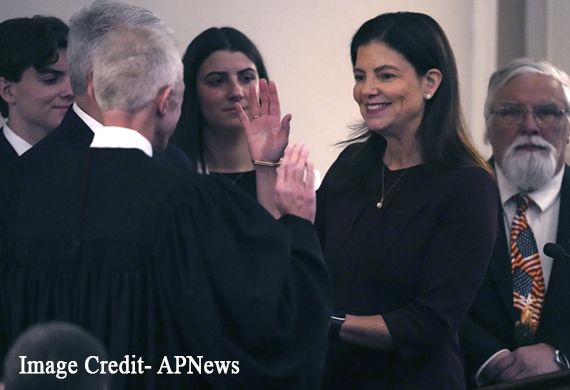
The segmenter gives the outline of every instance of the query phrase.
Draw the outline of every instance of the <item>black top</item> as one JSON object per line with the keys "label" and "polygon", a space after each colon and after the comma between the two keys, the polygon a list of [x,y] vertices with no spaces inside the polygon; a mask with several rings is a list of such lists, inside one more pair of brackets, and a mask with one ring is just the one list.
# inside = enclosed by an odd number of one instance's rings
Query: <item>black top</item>
{"label": "black top", "polygon": [[257,199],[256,174],[255,170],[238,172],[226,173],[210,173],[214,175],[219,175],[224,177],[242,189],[249,194],[255,199]]}
{"label": "black top", "polygon": [[[382,315],[395,345],[395,351],[384,351],[360,347],[341,341],[330,343],[325,388],[408,388],[461,389],[464,385],[461,354],[456,333],[481,282],[490,257],[497,230],[497,190],[493,179],[481,168],[444,169],[426,165],[412,167],[401,177],[404,171],[386,172],[384,205],[380,210],[375,206],[381,197],[382,153],[377,156],[377,169],[349,187],[339,186],[336,176],[348,172],[356,154],[362,151],[363,143],[348,146],[331,168],[318,191],[317,228],[333,280],[335,308],[356,315]],[[400,177],[399,181],[386,196],[387,191]]]}
{"label": "black top", "polygon": [[[46,320],[68,321],[83,326],[103,342],[113,360],[122,360],[124,355],[136,355],[153,367],[143,375],[114,375],[112,389],[252,388],[315,388],[319,381],[323,363],[329,307],[328,277],[313,226],[305,220],[290,215],[276,221],[250,197],[225,180],[193,174],[179,175],[155,163],[140,151],[131,149],[91,149],[86,152],[78,151],[52,160],[22,184],[9,228],[0,238],[0,339],[2,352],[27,326]],[[181,375],[156,375],[165,355],[174,371],[175,355],[224,361],[237,361],[239,373],[221,375],[187,375],[187,365]]]}

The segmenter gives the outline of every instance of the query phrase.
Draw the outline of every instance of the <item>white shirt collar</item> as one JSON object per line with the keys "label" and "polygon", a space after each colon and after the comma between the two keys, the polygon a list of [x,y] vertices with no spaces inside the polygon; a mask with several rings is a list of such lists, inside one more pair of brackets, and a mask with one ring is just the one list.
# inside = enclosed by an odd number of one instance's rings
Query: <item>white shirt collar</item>
{"label": "white shirt collar", "polygon": [[9,127],[7,123],[3,127],[3,131],[4,135],[17,154],[20,156],[29,150],[33,145],[29,143],[18,135]]}
{"label": "white shirt collar", "polygon": [[[531,200],[540,208],[541,212],[548,209],[555,201],[560,191],[565,168],[564,164],[559,172],[543,187],[527,194]],[[495,169],[497,176],[497,180],[501,199],[501,203],[503,206],[510,201],[512,197],[519,193],[520,191],[511,185],[505,177],[499,166],[495,162]]]}
{"label": "white shirt collar", "polygon": [[154,156],[151,143],[146,138],[136,131],[131,129],[113,126],[103,126],[96,131],[90,147],[93,148],[119,148],[138,149],[142,151],[150,157]]}
{"label": "white shirt collar", "polygon": [[74,111],[87,125],[93,132],[93,133],[97,133],[99,129],[103,128],[103,124],[102,124],[93,118],[80,108],[77,104],[78,103],[73,103],[72,107]]}

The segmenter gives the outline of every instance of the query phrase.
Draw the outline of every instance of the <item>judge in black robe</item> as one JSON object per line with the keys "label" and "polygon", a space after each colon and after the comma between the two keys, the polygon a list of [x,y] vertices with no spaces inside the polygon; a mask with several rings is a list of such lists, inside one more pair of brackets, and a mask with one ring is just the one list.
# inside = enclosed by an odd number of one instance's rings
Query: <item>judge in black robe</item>
{"label": "judge in black robe", "polygon": [[[145,373],[114,374],[113,389],[268,388],[306,389],[319,386],[324,358],[329,309],[329,280],[315,232],[309,219],[283,214],[278,221],[247,194],[223,178],[184,174],[151,160],[151,146],[168,139],[181,87],[160,86],[156,96],[138,111],[117,108],[108,115],[107,125],[119,126],[96,133],[90,148],[71,150],[65,154],[54,154],[30,171],[14,199],[7,229],[0,236],[0,336],[2,352],[27,326],[51,319],[79,324],[103,342],[113,361],[144,359]],[[125,29],[113,34],[99,52],[112,64],[100,68],[120,67],[121,54],[129,49],[147,51],[123,54],[144,61],[149,53],[178,61],[170,66],[154,65],[161,69],[171,69],[178,64],[182,80],[178,53],[163,54],[174,43],[151,29]],[[177,374],[176,357],[188,356],[202,363],[201,369],[187,364]],[[146,86],[146,74],[159,71],[145,66],[138,80]],[[227,374],[207,373],[211,369],[226,364]],[[93,76],[96,94],[99,80],[96,65]],[[138,126],[135,130],[125,128],[129,123]],[[124,47],[134,39],[139,43]],[[106,144],[100,140],[107,132]]]}
{"label": "judge in black robe", "polygon": [[[111,359],[121,360],[125,354],[140,357],[153,368],[144,375],[116,375],[112,382],[119,388],[155,389],[203,383],[225,387],[292,388],[311,388],[318,383],[324,353],[328,306],[328,278],[311,222],[287,214],[278,223],[250,197],[222,178],[177,175],[155,163],[141,152],[133,149],[91,149],[86,157],[81,153],[57,161],[57,167],[47,167],[22,191],[17,206],[17,221],[1,247],[1,324],[8,344],[29,326],[47,320],[67,321],[83,326],[99,338],[109,350]],[[239,373],[224,375],[170,375],[156,375],[163,356],[168,356],[173,367],[175,355],[203,356],[207,360],[239,361]]]}

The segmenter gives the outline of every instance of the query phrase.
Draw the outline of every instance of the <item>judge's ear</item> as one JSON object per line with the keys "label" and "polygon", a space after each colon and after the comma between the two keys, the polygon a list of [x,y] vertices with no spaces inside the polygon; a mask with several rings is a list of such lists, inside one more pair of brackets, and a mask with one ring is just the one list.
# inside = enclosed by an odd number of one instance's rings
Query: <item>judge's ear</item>
{"label": "judge's ear", "polygon": [[435,94],[441,83],[443,77],[441,71],[438,69],[434,68],[427,71],[423,77],[424,83],[424,98],[427,100],[431,99]]}
{"label": "judge's ear", "polygon": [[16,99],[14,91],[14,86],[15,82],[9,80],[4,77],[0,77],[0,97],[10,105],[11,104],[15,103]]}
{"label": "judge's ear", "polygon": [[96,101],[94,89],[93,76],[93,72],[90,72],[87,77],[86,80],[86,85],[87,87],[86,92],[89,98],[90,98],[94,101]]}
{"label": "judge's ear", "polygon": [[167,86],[160,89],[157,95],[156,99],[157,107],[157,111],[160,116],[165,116],[169,109],[172,102],[171,96],[173,92],[172,86]]}

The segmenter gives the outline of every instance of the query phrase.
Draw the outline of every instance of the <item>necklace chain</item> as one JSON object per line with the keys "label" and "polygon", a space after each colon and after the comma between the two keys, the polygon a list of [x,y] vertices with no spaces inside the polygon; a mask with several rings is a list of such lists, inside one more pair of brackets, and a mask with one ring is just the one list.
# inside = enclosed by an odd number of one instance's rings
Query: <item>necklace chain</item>
{"label": "necklace chain", "polygon": [[231,180],[233,184],[235,184],[244,176],[245,172],[246,171],[242,172],[233,179],[229,179]]}
{"label": "necklace chain", "polygon": [[385,186],[384,181],[385,183],[385,166],[383,163],[382,168],[382,182],[381,180],[382,186],[381,197],[379,201],[377,202],[376,207],[377,209],[381,209],[383,206],[385,198],[395,187],[398,183],[404,176],[407,172],[409,168],[406,168],[395,181],[386,192],[384,192]]}

